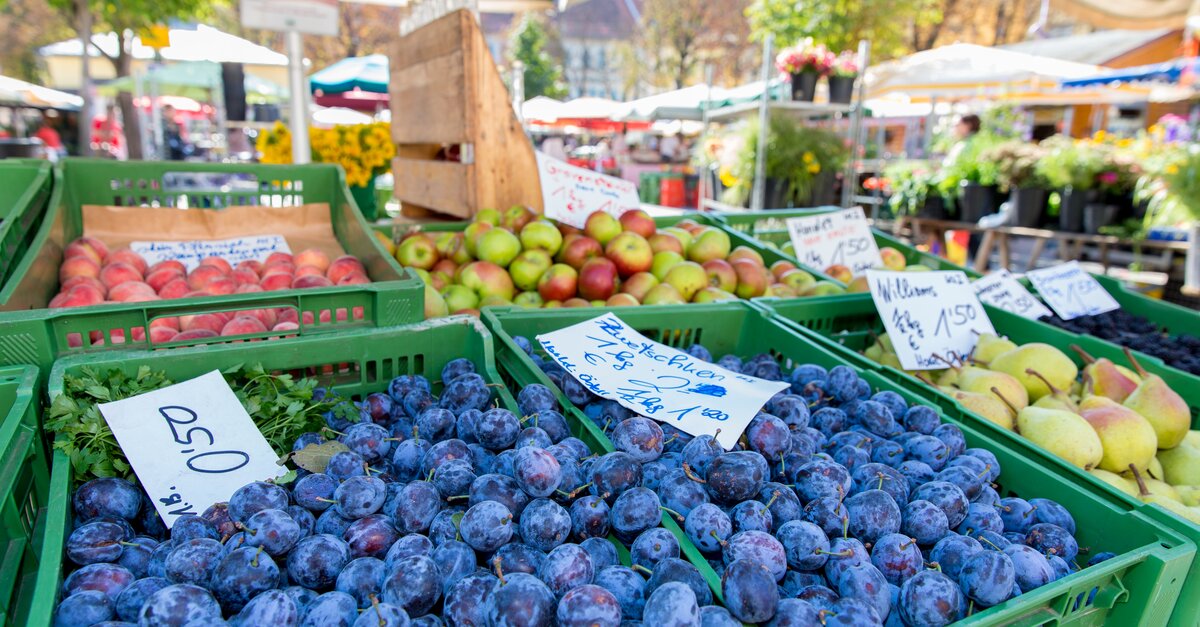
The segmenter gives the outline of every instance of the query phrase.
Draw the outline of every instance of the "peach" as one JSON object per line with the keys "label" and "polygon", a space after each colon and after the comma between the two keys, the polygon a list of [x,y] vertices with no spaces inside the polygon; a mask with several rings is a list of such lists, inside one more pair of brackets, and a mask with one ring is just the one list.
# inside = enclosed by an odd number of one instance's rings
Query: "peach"
{"label": "peach", "polygon": [[[330,310],[322,310],[316,318],[317,321],[321,324],[327,324],[331,322],[332,318]],[[303,325],[310,325],[314,324],[314,319],[313,312],[307,312],[307,311],[302,314]],[[339,321],[345,321],[345,316],[339,316]]]}
{"label": "peach", "polygon": [[96,278],[85,276],[74,276],[61,283],[60,288],[60,292],[65,292],[77,285],[84,284],[92,286],[104,294],[107,294],[107,288]]}
{"label": "peach", "polygon": [[100,290],[88,285],[77,285],[68,291],[65,298],[61,302],[61,307],[67,308],[87,306],[100,304],[104,302],[104,295]]}
{"label": "peach", "polygon": [[129,281],[119,284],[110,289],[108,296],[109,300],[121,302],[132,301],[134,296],[153,296],[155,300],[159,298],[154,290],[149,284],[138,281]]}
{"label": "peach", "polygon": [[215,314],[207,313],[180,317],[180,327],[183,332],[199,329],[206,329],[215,333],[219,333],[227,321],[222,317]]}
{"label": "peach", "polygon": [[170,316],[166,317],[154,318],[150,323],[151,329],[158,327],[166,327],[178,331],[180,327],[180,321],[178,317]]}
{"label": "peach", "polygon": [[130,303],[141,302],[160,301],[162,298],[154,294],[135,293],[127,298],[123,301],[118,301],[121,302]]}
{"label": "peach", "polygon": [[264,276],[260,284],[264,291],[271,291],[285,289],[289,289],[292,285],[292,274],[272,274]]}
{"label": "peach", "polygon": [[228,322],[224,325],[220,333],[223,336],[254,334],[266,332],[268,328],[259,318],[249,315],[239,315]]}
{"label": "peach", "polygon": [[[293,281],[291,287],[299,289],[321,287],[329,287],[334,285],[332,279],[319,276],[310,276],[298,276]],[[339,279],[344,277],[346,275],[339,275]]]}
{"label": "peach", "polygon": [[210,283],[216,280],[228,277],[220,268],[215,266],[202,264],[193,270],[189,274],[187,278],[189,287],[194,290],[202,290]]}
{"label": "peach", "polygon": [[128,263],[118,261],[108,263],[101,269],[99,278],[104,285],[110,290],[115,286],[128,281],[143,281],[143,275],[132,265]]}
{"label": "peach", "polygon": [[302,251],[294,256],[294,263],[298,266],[310,265],[319,268],[323,274],[331,264],[329,256],[322,251],[315,249],[307,249]]}
{"label": "peach", "polygon": [[361,262],[355,257],[350,255],[346,255],[338,258],[331,263],[326,274],[326,275],[331,282],[335,283],[348,274],[356,270],[363,274],[367,274]]}
{"label": "peach", "polygon": [[156,271],[166,269],[172,269],[182,274],[186,275],[187,271],[186,267],[181,261],[170,259],[172,260],[164,260],[156,263],[147,270],[148,273],[153,273]]}
{"label": "peach", "polygon": [[131,329],[131,337],[134,342],[145,342],[146,336],[145,329],[142,327],[135,327]]}
{"label": "peach", "polygon": [[59,278],[61,282],[76,276],[83,276],[95,278],[99,278],[101,269],[98,263],[87,257],[73,257],[64,260],[59,270]]}
{"label": "peach", "polygon": [[260,274],[261,278],[270,274],[284,272],[282,273],[293,274],[296,269],[296,265],[289,262],[277,262],[279,263],[268,264],[264,266]]}
{"label": "peach", "polygon": [[[276,323],[271,329],[272,332],[289,331],[297,331],[299,327],[296,322],[286,321]],[[293,334],[285,337],[292,337],[295,335]]]}
{"label": "peach", "polygon": [[159,296],[165,299],[174,299],[183,297],[188,294],[191,290],[185,278],[175,278],[170,281],[161,287],[158,291]]}
{"label": "peach", "polygon": [[66,246],[63,253],[64,259],[68,259],[78,257],[83,257],[91,260],[98,265],[104,262],[98,252],[81,240],[75,240]]}
{"label": "peach", "polygon": [[346,285],[369,284],[370,280],[365,275],[358,273],[352,273],[345,276],[337,282],[338,286]]}
{"label": "peach", "polygon": [[220,257],[213,256],[203,259],[200,263],[200,265],[211,265],[221,269],[225,275],[232,274],[233,268],[226,260]]}
{"label": "peach", "polygon": [[156,327],[152,326],[150,330],[150,344],[158,344],[172,341],[178,336],[180,332],[169,327]]}
{"label": "peach", "polygon": [[97,238],[85,235],[75,240],[88,246],[97,253],[102,260],[106,260],[110,252],[109,247],[103,242]]}
{"label": "peach", "polygon": [[149,284],[156,292],[172,280],[179,278],[185,278],[185,273],[178,270],[172,267],[163,267],[156,270],[152,270],[145,278],[145,283]]}
{"label": "peach", "polygon": [[295,264],[294,258],[290,253],[278,252],[274,252],[269,255],[263,265],[271,265],[277,262],[286,262],[290,264]]}
{"label": "peach", "polygon": [[224,295],[234,293],[237,286],[233,279],[227,278],[220,278],[207,284],[203,291],[211,295]]}
{"label": "peach", "polygon": [[287,322],[298,323],[299,321],[299,315],[296,309],[285,307],[281,307],[276,310],[277,319],[277,323]]}
{"label": "peach", "polygon": [[240,294],[241,293],[255,293],[264,292],[263,288],[259,285],[255,283],[256,284],[241,284],[235,289],[234,293]]}
{"label": "peach", "polygon": [[326,272],[317,266],[309,265],[302,265],[297,267],[294,274],[295,277],[306,276],[324,276]]}
{"label": "peach", "polygon": [[257,274],[261,274],[265,265],[257,260],[245,260],[238,263],[234,268],[236,270],[249,270]]}
{"label": "peach", "polygon": [[219,337],[218,333],[209,329],[199,328],[181,332],[174,336],[170,341],[175,342]]}
{"label": "peach", "polygon": [[252,269],[238,267],[240,268],[235,269],[232,275],[233,281],[239,285],[246,285],[250,284],[257,285],[260,280],[259,274]]}
{"label": "peach", "polygon": [[188,292],[181,297],[184,298],[201,298],[206,297],[211,295],[205,290],[194,290]]}
{"label": "peach", "polygon": [[117,263],[126,263],[137,269],[138,273],[144,275],[148,269],[148,265],[142,256],[127,248],[115,250],[108,254],[104,261],[105,265]]}
{"label": "peach", "polygon": [[64,305],[61,304],[66,300],[67,296],[66,292],[62,292],[52,297],[47,306],[49,309],[60,308]]}
{"label": "peach", "polygon": [[243,311],[238,314],[240,316],[251,316],[256,318],[262,322],[268,329],[274,326],[277,322],[277,315],[275,309],[257,309],[255,310],[251,310]]}

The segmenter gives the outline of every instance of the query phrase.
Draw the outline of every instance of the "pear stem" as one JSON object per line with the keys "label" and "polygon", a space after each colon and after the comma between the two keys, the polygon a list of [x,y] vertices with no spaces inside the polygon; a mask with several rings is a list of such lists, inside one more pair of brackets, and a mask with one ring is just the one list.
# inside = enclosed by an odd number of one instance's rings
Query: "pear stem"
{"label": "pear stem", "polygon": [[1055,387],[1047,378],[1031,368],[1027,368],[1024,373],[1035,377],[1042,381],[1050,390],[1052,395],[1059,396],[1063,391]]}
{"label": "pear stem", "polygon": [[1019,414],[1019,410],[1001,393],[997,387],[993,386],[989,390],[995,395],[1006,405],[1009,410],[1013,412],[1014,416]]}
{"label": "pear stem", "polygon": [[1090,364],[1096,361],[1096,359],[1088,353],[1081,347],[1075,344],[1072,344],[1068,347],[1075,352],[1084,360],[1086,364]]}
{"label": "pear stem", "polygon": [[961,370],[960,366],[959,366],[947,359],[936,353],[933,353],[931,356],[935,359],[944,363],[949,367],[957,372]]}
{"label": "pear stem", "polygon": [[1131,350],[1127,347],[1123,347],[1123,351],[1127,358],[1141,377],[1146,377],[1148,373],[1145,370],[1135,358]]}
{"label": "pear stem", "polygon": [[1134,464],[1130,463],[1129,466],[1130,470],[1133,474],[1139,488],[1140,497],[1145,497],[1151,494],[1147,488],[1144,480]]}
{"label": "pear stem", "polygon": [[924,383],[931,386],[935,386],[935,383],[923,372],[919,372],[914,376]]}

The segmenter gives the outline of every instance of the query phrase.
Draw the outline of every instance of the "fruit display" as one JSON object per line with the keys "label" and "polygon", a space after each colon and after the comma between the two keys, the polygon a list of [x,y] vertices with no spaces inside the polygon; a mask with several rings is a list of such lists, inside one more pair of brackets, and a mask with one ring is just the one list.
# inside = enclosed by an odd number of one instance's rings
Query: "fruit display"
{"label": "fruit display", "polygon": [[[209,257],[189,272],[180,261],[166,260],[150,265],[138,254],[127,248],[111,250],[97,238],[82,237],[67,244],[59,271],[60,291],[49,303],[49,308],[74,308],[117,302],[131,303],[321,287],[329,287],[370,283],[365,267],[355,256],[346,255],[332,259],[321,250],[309,249],[294,254],[279,252],[271,253],[264,262],[249,260],[233,265],[221,257]],[[218,312],[155,319],[150,325],[149,341],[155,343],[194,340],[214,337],[297,330],[301,322],[311,325],[314,321],[312,312],[304,312],[304,319],[292,308],[266,308],[242,311]],[[134,342],[146,340],[145,329],[138,327],[131,330]],[[101,343],[100,333],[93,333],[92,345]],[[357,309],[350,314],[356,319],[362,318],[362,311]],[[123,331],[113,337],[114,342],[123,341]],[[321,322],[328,322],[329,312],[323,312]],[[78,345],[81,339],[75,338],[71,345]]]}
{"label": "fruit display", "polygon": [[1157,357],[1170,366],[1195,375],[1200,375],[1200,337],[1183,334],[1171,335],[1150,320],[1121,309],[1089,316],[1081,316],[1068,321],[1053,315],[1042,318],[1041,321],[1076,333],[1097,337]]}
{"label": "fruit display", "polygon": [[[315,387],[311,379],[293,383],[327,406],[321,428],[296,436],[285,459],[297,468],[278,480],[250,483],[198,515],[180,517],[167,532],[147,495],[128,479],[108,475],[82,483],[71,497],[76,522],[64,545],[69,566],[54,613],[54,625],[94,625],[112,621],[152,625],[290,625],[380,627],[412,625],[619,625],[625,618],[698,616],[699,608],[728,615],[713,605],[713,593],[696,567],[682,559],[679,539],[661,526],[664,509],[657,492],[643,485],[651,472],[645,457],[618,451],[598,456],[572,434],[551,389],[537,384],[519,389],[514,412],[497,404],[497,395],[468,358],[448,360],[435,383],[420,375],[401,375],[357,403]],[[70,383],[55,404],[77,413],[95,413],[96,386]],[[665,441],[654,422],[628,420],[630,436],[652,449]],[[134,394],[165,382],[141,378],[120,382],[104,397]],[[103,454],[71,455],[84,463]],[[614,536],[629,559],[622,565]],[[128,476],[128,467],[106,468]]]}
{"label": "fruit display", "polygon": [[735,246],[724,230],[685,218],[672,227],[657,228],[654,219],[641,210],[629,210],[618,218],[603,212],[592,212],[582,230],[543,219],[519,205],[503,213],[483,209],[462,232],[410,232],[395,246],[395,257],[401,265],[415,270],[426,282],[426,317],[478,312],[483,306],[508,304],[536,308],[698,303],[769,296],[787,297],[840,292],[843,288],[782,260],[768,267],[759,253],[748,246]]}
{"label": "fruit display", "polygon": [[[824,274],[842,283],[845,287],[844,291],[850,293],[861,293],[870,292],[865,274],[854,275],[849,267],[839,264],[835,264],[823,269]],[[933,271],[932,267],[919,263],[909,264],[903,254],[893,247],[885,246],[879,249],[883,265],[878,270],[917,272]],[[790,243],[785,248],[785,254],[796,255]]]}
{"label": "fruit display", "polygon": [[[1061,503],[1031,495],[1002,497],[1005,479],[997,457],[986,449],[968,448],[964,433],[929,406],[910,404],[895,391],[877,391],[851,367],[801,364],[784,371],[775,355],[714,357],[703,345],[690,346],[688,354],[742,374],[790,382],[792,386],[776,395],[750,423],[736,448],[725,452],[711,435],[691,436],[649,421],[610,401],[597,398],[556,363],[545,358],[525,336],[512,339],[579,411],[606,434],[617,451],[642,461],[642,486],[656,491],[663,506],[680,520],[687,536],[719,575],[725,611],[700,606],[701,623],[687,620],[697,612],[697,602],[684,592],[675,604],[679,624],[831,625],[911,625],[947,625],[1113,557],[1098,547],[1081,547],[1075,537],[1077,521]],[[648,603],[641,622],[652,621]]]}

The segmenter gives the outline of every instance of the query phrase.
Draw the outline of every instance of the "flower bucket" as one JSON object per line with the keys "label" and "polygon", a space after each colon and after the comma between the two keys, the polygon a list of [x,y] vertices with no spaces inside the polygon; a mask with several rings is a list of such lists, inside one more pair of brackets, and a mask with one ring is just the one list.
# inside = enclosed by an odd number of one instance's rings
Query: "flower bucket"
{"label": "flower bucket", "polygon": [[364,186],[349,186],[350,191],[353,198],[364,218],[369,222],[374,222],[377,218],[377,200],[375,192],[375,181],[373,178]]}
{"label": "flower bucket", "polygon": [[854,87],[856,76],[844,76],[832,75],[828,77],[829,97],[830,103],[839,104],[848,104],[852,101]]}
{"label": "flower bucket", "polygon": [[1094,194],[1091,190],[1075,190],[1071,188],[1065,188],[1061,193],[1061,198],[1059,220],[1059,231],[1079,233],[1083,231],[1084,210]]}
{"label": "flower bucket", "polygon": [[994,186],[988,186],[964,181],[960,187],[960,212],[959,221],[975,224],[983,216],[995,213],[996,208],[995,204],[996,196]]}
{"label": "flower bucket", "polygon": [[1010,198],[1016,226],[1031,228],[1036,228],[1039,224],[1046,205],[1047,190],[1040,188],[1012,188]]}
{"label": "flower bucket", "polygon": [[809,70],[791,74],[792,101],[812,102],[814,98],[819,74],[814,71]]}
{"label": "flower bucket", "polygon": [[1086,205],[1083,212],[1083,229],[1086,234],[1099,234],[1101,227],[1109,226],[1117,222],[1117,218],[1120,210],[1119,206],[1111,202],[1094,202]]}

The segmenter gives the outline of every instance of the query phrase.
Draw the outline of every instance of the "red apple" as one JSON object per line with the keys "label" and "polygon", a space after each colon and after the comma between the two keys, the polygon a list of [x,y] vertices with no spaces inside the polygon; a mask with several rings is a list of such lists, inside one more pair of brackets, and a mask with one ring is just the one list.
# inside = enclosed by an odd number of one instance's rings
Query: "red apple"
{"label": "red apple", "polygon": [[631,209],[621,214],[619,221],[625,231],[631,231],[640,235],[644,238],[649,238],[655,234],[656,230],[656,225],[652,217],[644,211],[640,209]]}
{"label": "red apple", "polygon": [[616,266],[620,277],[628,277],[639,272],[644,272],[650,270],[654,254],[649,244],[644,237],[634,231],[626,231],[613,238],[606,247],[605,254]]}
{"label": "red apple", "polygon": [[659,284],[659,280],[650,272],[639,272],[625,280],[621,285],[621,292],[629,294],[639,301],[644,300],[645,296],[651,289]]}
{"label": "red apple", "polygon": [[542,274],[538,282],[537,287],[538,292],[544,301],[564,301],[574,296],[577,290],[578,274],[574,268],[565,264],[554,264]]}
{"label": "red apple", "polygon": [[595,211],[589,215],[585,222],[584,233],[601,244],[605,245],[622,232],[622,226],[618,219],[609,214],[602,211]]}
{"label": "red apple", "polygon": [[580,270],[578,290],[581,297],[587,300],[606,300],[616,291],[616,287],[618,275],[616,265],[606,258],[599,257],[588,260]]}
{"label": "red apple", "polygon": [[747,299],[762,296],[770,283],[770,273],[760,265],[749,259],[738,259],[731,264],[737,274],[738,284],[735,293],[739,298]]}
{"label": "red apple", "polygon": [[669,233],[662,232],[654,234],[647,239],[654,253],[665,251],[671,251],[680,255],[684,255],[684,246],[676,236]]}
{"label": "red apple", "polygon": [[581,269],[585,262],[592,258],[603,256],[603,249],[600,243],[596,240],[586,236],[581,236],[571,240],[569,243],[565,243],[560,253],[559,260],[577,270]]}
{"label": "red apple", "polygon": [[738,278],[737,273],[730,263],[724,260],[714,259],[706,262],[702,264],[708,276],[708,286],[715,287],[727,292],[732,292],[736,289]]}

